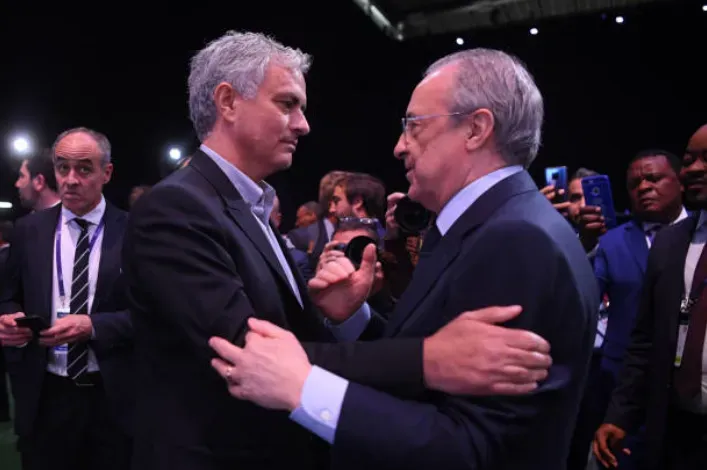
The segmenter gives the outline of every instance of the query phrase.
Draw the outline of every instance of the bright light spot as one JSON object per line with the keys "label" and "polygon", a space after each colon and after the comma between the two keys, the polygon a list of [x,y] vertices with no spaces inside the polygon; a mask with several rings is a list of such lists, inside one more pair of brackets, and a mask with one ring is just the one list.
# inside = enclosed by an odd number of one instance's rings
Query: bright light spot
{"label": "bright light spot", "polygon": [[464,42],[463,38],[459,37],[457,37],[456,40],[456,44],[460,46],[461,46],[465,43]]}
{"label": "bright light spot", "polygon": [[171,148],[169,151],[169,158],[175,161],[180,160],[182,155],[181,151],[177,148]]}
{"label": "bright light spot", "polygon": [[530,32],[531,35],[537,35],[539,31],[538,30],[538,29],[534,27],[532,28],[531,28],[529,32]]}
{"label": "bright light spot", "polygon": [[13,139],[12,144],[13,149],[17,154],[21,155],[25,155],[30,152],[31,148],[30,142],[28,138],[24,137],[17,137]]}
{"label": "bright light spot", "polygon": [[616,23],[620,24],[624,23],[624,17],[622,16],[617,16],[615,19]]}
{"label": "bright light spot", "polygon": [[706,4],[702,6],[702,10],[703,12],[707,12],[707,4]]}
{"label": "bright light spot", "polygon": [[12,209],[13,206],[12,203],[4,201],[0,201],[0,209]]}

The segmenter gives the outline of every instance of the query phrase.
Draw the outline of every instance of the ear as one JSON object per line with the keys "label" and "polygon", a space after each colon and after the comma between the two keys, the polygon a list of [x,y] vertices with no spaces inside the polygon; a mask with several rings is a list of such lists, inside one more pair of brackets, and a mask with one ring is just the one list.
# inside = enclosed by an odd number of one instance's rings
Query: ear
{"label": "ear", "polygon": [[356,196],[353,200],[352,204],[351,205],[354,210],[358,211],[362,209],[363,209],[363,200],[361,196]]}
{"label": "ear", "polygon": [[242,97],[235,91],[231,85],[225,82],[221,82],[215,89],[213,94],[215,105],[220,115],[228,122],[233,123],[236,117],[235,114],[237,102]]}
{"label": "ear", "polygon": [[103,169],[103,183],[104,185],[108,183],[111,180],[113,172],[113,164],[111,163],[106,163]]}
{"label": "ear", "polygon": [[31,183],[34,190],[34,191],[39,192],[46,186],[46,181],[44,175],[40,174],[37,175],[37,176],[31,179]]}
{"label": "ear", "polygon": [[466,147],[467,151],[472,151],[477,150],[485,146],[491,138],[493,132],[495,121],[492,113],[487,109],[483,108],[474,112],[467,120],[467,126]]}

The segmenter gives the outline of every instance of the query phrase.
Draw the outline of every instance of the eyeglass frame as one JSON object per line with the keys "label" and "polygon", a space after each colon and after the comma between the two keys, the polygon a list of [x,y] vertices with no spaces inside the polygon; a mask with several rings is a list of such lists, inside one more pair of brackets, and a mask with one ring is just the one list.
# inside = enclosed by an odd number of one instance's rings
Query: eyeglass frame
{"label": "eyeglass frame", "polygon": [[407,137],[408,131],[407,126],[408,122],[434,118],[441,117],[449,117],[465,115],[470,114],[476,111],[477,109],[473,110],[443,114],[432,114],[416,116],[405,116],[401,118],[402,130],[403,135]]}
{"label": "eyeglass frame", "polygon": [[356,221],[364,225],[369,225],[380,226],[380,221],[375,218],[363,218],[351,216],[352,217],[344,217],[339,219],[340,223],[352,222]]}

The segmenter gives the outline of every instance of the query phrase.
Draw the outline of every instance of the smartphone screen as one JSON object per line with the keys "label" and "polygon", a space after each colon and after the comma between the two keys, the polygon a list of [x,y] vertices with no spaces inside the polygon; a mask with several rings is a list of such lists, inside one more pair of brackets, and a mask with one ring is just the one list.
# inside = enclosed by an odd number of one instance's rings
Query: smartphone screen
{"label": "smartphone screen", "polygon": [[557,191],[561,189],[564,191],[562,195],[558,194],[553,202],[563,202],[567,200],[568,178],[567,167],[562,166],[560,167],[549,167],[545,169],[545,175],[546,185],[553,185]]}

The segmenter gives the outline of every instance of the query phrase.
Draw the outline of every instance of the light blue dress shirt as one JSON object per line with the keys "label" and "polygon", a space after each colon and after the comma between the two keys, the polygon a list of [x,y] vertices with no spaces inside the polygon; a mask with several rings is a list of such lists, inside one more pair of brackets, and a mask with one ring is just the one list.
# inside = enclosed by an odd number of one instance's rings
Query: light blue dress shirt
{"label": "light blue dress shirt", "polygon": [[[348,385],[347,380],[314,365],[305,382],[302,393],[300,406],[290,414],[291,419],[326,441],[333,445],[341,410]],[[437,216],[436,225],[443,237],[464,212],[482,195],[499,182],[523,170],[522,166],[511,166],[497,170],[482,177],[469,184],[456,194],[443,208]],[[353,330],[360,326],[353,317],[348,320]]]}

